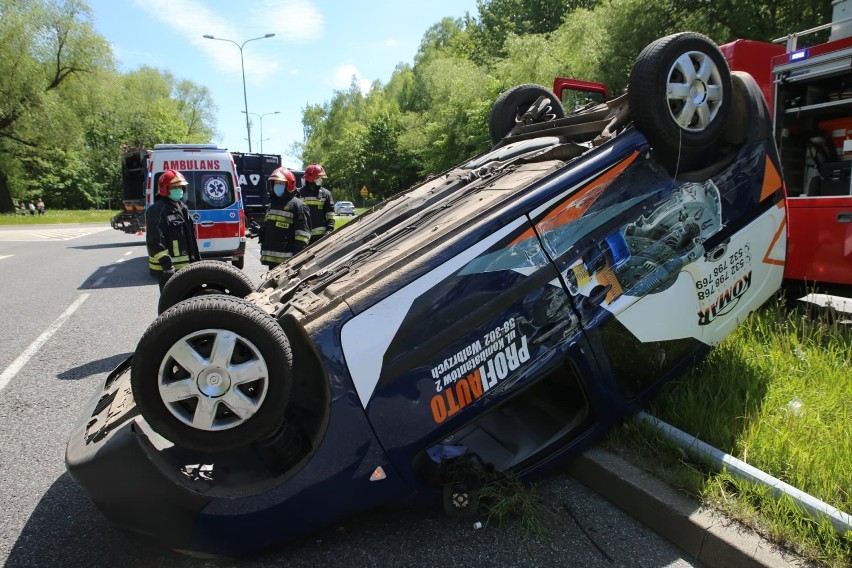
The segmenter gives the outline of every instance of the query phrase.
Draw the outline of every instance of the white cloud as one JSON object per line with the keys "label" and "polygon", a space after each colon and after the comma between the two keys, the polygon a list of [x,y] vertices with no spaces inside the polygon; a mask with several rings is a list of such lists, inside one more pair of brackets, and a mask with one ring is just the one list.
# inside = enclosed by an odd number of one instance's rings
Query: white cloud
{"label": "white cloud", "polygon": [[[266,0],[260,4],[253,4],[248,12],[236,11],[230,3],[211,4],[202,0],[136,0],[136,4],[161,21],[166,26],[179,33],[210,56],[224,73],[241,73],[241,64],[238,46],[243,45],[242,54],[246,78],[254,82],[262,82],[265,77],[274,73],[279,67],[278,58],[270,54],[269,43],[283,41],[287,42],[316,40],[321,37],[324,17],[315,4],[309,0]],[[262,40],[267,46],[258,46],[256,40],[246,47],[246,39],[262,37],[268,33],[276,34],[271,38]],[[203,38],[204,34],[231,41],[220,41]]]}
{"label": "white cloud", "polygon": [[372,82],[362,76],[357,67],[351,64],[345,64],[335,69],[327,81],[328,84],[335,89],[344,90],[349,88],[354,78],[360,89],[363,93],[367,93],[370,89]]}
{"label": "white cloud", "polygon": [[385,41],[385,46],[389,47],[393,47],[398,45],[398,41],[396,39],[390,38]]}
{"label": "white cloud", "polygon": [[259,5],[252,5],[252,19],[272,27],[271,31],[286,41],[308,41],[320,39],[323,33],[324,16],[314,2],[307,0],[267,0]]}

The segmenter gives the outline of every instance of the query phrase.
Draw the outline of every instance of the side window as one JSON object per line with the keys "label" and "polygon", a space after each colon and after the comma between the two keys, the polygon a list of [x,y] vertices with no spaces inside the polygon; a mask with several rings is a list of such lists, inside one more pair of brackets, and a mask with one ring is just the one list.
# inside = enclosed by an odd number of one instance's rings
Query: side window
{"label": "side window", "polygon": [[197,210],[210,209],[221,209],[234,203],[235,199],[234,185],[230,174],[226,172],[201,172],[197,171],[186,177],[190,180],[189,199],[192,203],[189,207]]}

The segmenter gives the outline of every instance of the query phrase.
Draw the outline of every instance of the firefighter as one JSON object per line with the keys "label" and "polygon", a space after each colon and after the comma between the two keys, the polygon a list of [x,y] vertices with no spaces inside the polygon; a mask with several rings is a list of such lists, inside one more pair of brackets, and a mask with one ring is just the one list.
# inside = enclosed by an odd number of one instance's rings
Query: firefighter
{"label": "firefighter", "polygon": [[165,170],[158,180],[158,195],[154,203],[148,210],[146,218],[146,243],[149,256],[149,270],[159,273],[159,286],[161,291],[169,279],[175,272],[192,262],[200,260],[200,256],[193,223],[183,199],[188,183],[184,176],[177,170]]}
{"label": "firefighter", "polygon": [[334,230],[335,223],[334,210],[334,201],[330,190],[322,187],[323,179],[328,176],[320,164],[311,164],[306,168],[303,176],[305,183],[300,190],[301,197],[310,210],[311,222],[311,238],[309,242],[313,243]]}
{"label": "firefighter", "polygon": [[261,247],[261,263],[271,268],[288,261],[292,256],[305,248],[309,243],[311,232],[310,215],[309,210],[296,191],[296,177],[286,167],[279,167],[270,174],[267,181],[267,188],[270,193],[270,205],[259,233],[259,239]]}

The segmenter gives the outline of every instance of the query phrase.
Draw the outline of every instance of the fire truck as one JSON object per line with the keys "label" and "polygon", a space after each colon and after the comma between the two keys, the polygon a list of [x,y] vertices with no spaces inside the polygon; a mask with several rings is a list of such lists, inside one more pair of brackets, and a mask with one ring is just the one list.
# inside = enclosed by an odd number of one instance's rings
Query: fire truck
{"label": "fire truck", "polygon": [[[779,151],[787,195],[788,238],[785,278],[788,289],[795,291],[816,288],[848,295],[852,290],[852,182],[849,175],[852,162],[852,0],[836,0],[833,4],[832,22],[767,43],[739,40],[720,47],[732,70],[747,71],[759,82],[772,114],[775,138]],[[829,41],[807,46],[807,40],[830,29]]]}

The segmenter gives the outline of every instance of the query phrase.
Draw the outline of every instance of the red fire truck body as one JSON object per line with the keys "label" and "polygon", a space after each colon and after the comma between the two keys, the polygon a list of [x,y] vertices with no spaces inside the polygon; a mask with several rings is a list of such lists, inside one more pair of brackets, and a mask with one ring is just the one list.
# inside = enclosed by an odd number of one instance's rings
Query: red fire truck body
{"label": "red fire truck body", "polygon": [[[775,139],[779,150],[787,195],[788,242],[785,277],[789,286],[801,288],[801,284],[849,293],[852,288],[852,182],[849,175],[852,162],[852,31],[852,1],[835,2],[833,23],[786,37],[787,46],[742,40],[720,46],[731,69],[749,72],[760,84],[773,115]],[[797,43],[802,36],[829,28],[833,29],[828,42],[799,49]]]}

